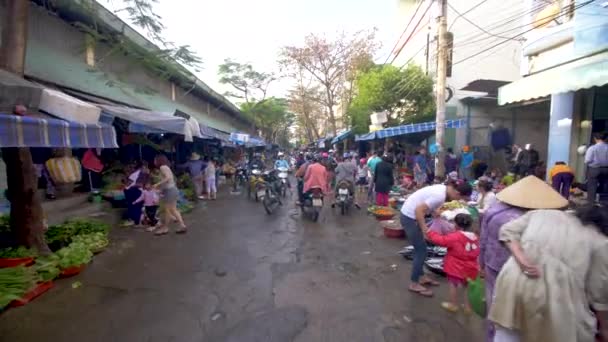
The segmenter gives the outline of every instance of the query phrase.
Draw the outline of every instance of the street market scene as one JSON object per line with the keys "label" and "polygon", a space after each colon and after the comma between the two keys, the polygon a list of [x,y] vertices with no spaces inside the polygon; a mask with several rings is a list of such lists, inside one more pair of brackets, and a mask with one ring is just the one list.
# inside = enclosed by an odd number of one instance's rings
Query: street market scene
{"label": "street market scene", "polygon": [[0,0],[0,341],[203,341],[256,342],[361,341],[608,342],[608,3],[600,0],[335,0],[282,1],[140,0]]}

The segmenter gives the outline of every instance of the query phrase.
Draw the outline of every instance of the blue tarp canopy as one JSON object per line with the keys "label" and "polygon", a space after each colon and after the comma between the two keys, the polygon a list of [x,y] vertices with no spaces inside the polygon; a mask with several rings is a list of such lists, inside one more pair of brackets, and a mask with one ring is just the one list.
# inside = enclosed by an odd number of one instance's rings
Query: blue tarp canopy
{"label": "blue tarp canopy", "polygon": [[[432,131],[436,129],[436,122],[426,122],[424,123],[410,124],[387,128],[359,136],[355,139],[361,141],[387,138],[409,134],[417,133],[421,132]],[[465,119],[458,119],[454,120],[447,120],[445,124],[445,128],[461,128],[466,126],[467,120]]]}
{"label": "blue tarp canopy", "polygon": [[60,148],[118,148],[115,129],[110,125],[100,123],[94,124],[86,124],[66,121],[60,119],[35,117],[0,114],[0,147],[37,147]]}
{"label": "blue tarp canopy", "polygon": [[200,131],[203,137],[203,139],[217,139],[223,142],[228,143],[230,142],[230,134],[216,129],[202,124],[200,124]]}
{"label": "blue tarp canopy", "polygon": [[350,136],[351,132],[351,130],[347,130],[339,134],[334,138],[332,139],[331,144],[336,144],[344,140]]}
{"label": "blue tarp canopy", "polygon": [[247,143],[246,144],[247,147],[256,147],[265,146],[266,144],[264,140],[258,137],[250,137]]}

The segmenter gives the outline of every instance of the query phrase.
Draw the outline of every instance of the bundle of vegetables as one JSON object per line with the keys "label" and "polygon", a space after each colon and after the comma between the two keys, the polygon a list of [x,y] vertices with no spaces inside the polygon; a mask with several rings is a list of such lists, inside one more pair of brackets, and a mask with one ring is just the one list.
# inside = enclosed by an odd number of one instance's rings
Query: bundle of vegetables
{"label": "bundle of vegetables", "polygon": [[94,233],[86,234],[74,236],[72,239],[73,243],[82,243],[88,247],[91,252],[97,252],[102,250],[106,248],[109,243],[109,241],[105,233],[99,232]]}
{"label": "bundle of vegetables", "polygon": [[25,258],[32,257],[36,255],[36,252],[23,246],[18,246],[20,247],[11,247],[3,249],[0,249],[0,258]]}
{"label": "bundle of vegetables", "polygon": [[69,220],[62,224],[50,226],[45,234],[47,243],[53,247],[63,247],[69,244],[74,236],[79,235],[95,233],[99,232],[105,234],[109,231],[110,226],[107,224],[100,221],[78,218]]}
{"label": "bundle of vegetables", "polygon": [[59,262],[60,258],[54,254],[48,256],[40,257],[36,258],[36,262],[33,266],[43,282],[49,281],[55,279],[61,272],[58,267]]}
{"label": "bundle of vegetables", "polygon": [[6,268],[0,269],[0,308],[7,306],[11,301],[19,299],[25,295],[29,290],[33,288],[40,279],[40,278],[34,269],[22,266]]}
{"label": "bundle of vegetables", "polygon": [[67,247],[65,247],[57,251],[56,254],[59,258],[58,265],[60,269],[66,269],[72,267],[78,266],[89,263],[91,260],[93,255],[88,246],[83,243],[79,242],[73,242]]}
{"label": "bundle of vegetables", "polygon": [[447,202],[442,205],[439,210],[442,211],[449,210],[453,210],[457,209],[466,208],[466,206],[465,204],[460,202],[461,201],[449,201],[451,202]]}

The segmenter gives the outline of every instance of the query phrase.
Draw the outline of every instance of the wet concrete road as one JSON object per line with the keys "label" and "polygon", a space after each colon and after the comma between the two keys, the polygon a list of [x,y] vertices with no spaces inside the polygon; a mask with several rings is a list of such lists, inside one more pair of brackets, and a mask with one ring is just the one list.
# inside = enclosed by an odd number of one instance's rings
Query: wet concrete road
{"label": "wet concrete road", "polygon": [[[483,323],[476,317],[444,312],[438,305],[446,294],[445,280],[432,299],[419,297],[406,291],[410,264],[395,253],[407,242],[400,240],[390,240],[383,237],[376,221],[366,215],[365,210],[343,217],[326,206],[318,224],[304,220],[292,204],[287,204],[272,216],[267,216],[260,204],[223,192],[218,201],[206,203],[185,217],[190,229],[189,234],[155,237],[148,233],[120,228],[113,230],[111,247],[103,253],[78,277],[56,281],[55,288],[25,307],[9,310],[0,316],[0,341],[30,342],[97,341],[144,342],[169,341],[224,341],[237,342],[282,341],[308,342],[317,341],[426,341],[482,341]],[[83,282],[80,288],[71,288],[74,281]]]}

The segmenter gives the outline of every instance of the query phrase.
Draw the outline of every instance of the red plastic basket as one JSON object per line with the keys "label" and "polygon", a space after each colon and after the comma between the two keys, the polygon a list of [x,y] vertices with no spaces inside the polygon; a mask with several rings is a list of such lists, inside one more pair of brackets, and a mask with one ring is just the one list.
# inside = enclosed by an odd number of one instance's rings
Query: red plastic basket
{"label": "red plastic basket", "polygon": [[384,235],[388,238],[393,238],[397,239],[404,238],[405,236],[404,230],[401,228],[397,229],[389,227],[383,227]]}
{"label": "red plastic basket", "polygon": [[44,293],[52,288],[54,285],[53,281],[48,281],[46,282],[38,283],[34,288],[29,291],[21,298],[17,300],[13,300],[8,306],[13,308],[25,305]]}
{"label": "red plastic basket", "polygon": [[26,257],[24,258],[0,258],[0,268],[6,268],[20,266],[20,265],[29,266],[33,264],[35,259],[33,258],[35,257]]}
{"label": "red plastic basket", "polygon": [[82,271],[86,266],[86,264],[83,264],[79,266],[75,266],[63,269],[61,271],[59,278],[65,278],[69,277],[74,276],[82,272]]}

